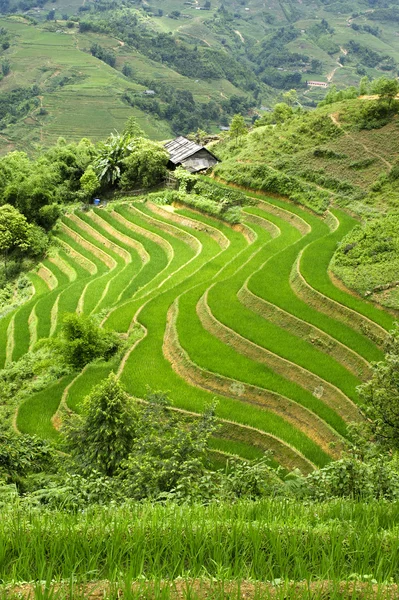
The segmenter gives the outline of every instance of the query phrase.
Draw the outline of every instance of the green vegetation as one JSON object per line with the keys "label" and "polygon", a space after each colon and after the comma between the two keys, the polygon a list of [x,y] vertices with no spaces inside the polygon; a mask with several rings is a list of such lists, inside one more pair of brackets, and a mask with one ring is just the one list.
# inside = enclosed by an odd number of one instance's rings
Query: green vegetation
{"label": "green vegetation", "polygon": [[[238,115],[231,134],[212,146],[222,160],[210,177],[194,176],[179,168],[164,182],[167,156],[161,145],[144,138],[136,121],[130,119],[121,134],[114,133],[104,142],[59,143],[32,159],[23,153],[12,153],[0,160],[3,212],[0,243],[9,268],[4,269],[5,288],[0,297],[0,506],[7,517],[0,529],[0,580],[38,580],[34,593],[64,593],[53,581],[103,579],[118,587],[139,580],[191,578],[194,597],[205,580],[263,582],[262,594],[291,598],[293,582],[305,582],[319,600],[318,580],[327,580],[331,598],[346,598],[343,583],[397,586],[395,522],[399,494],[397,382],[398,340],[395,315],[370,300],[381,296],[395,307],[397,242],[395,196],[382,205],[382,190],[395,189],[397,165],[391,155],[378,153],[385,131],[396,126],[396,84],[379,79],[376,98],[329,99],[312,114],[294,106],[298,96],[290,90],[272,112],[250,130]],[[374,118],[381,107],[390,107],[386,124]],[[359,123],[355,107],[364,107],[368,125]],[[359,183],[363,172],[369,177],[378,170],[373,183]],[[330,165],[331,173],[312,167],[320,162]],[[93,194],[107,199],[91,209]],[[346,210],[366,216],[360,224]],[[348,173],[348,181],[337,175],[339,169]],[[158,189],[144,196],[141,187]],[[19,519],[13,537],[9,526]]]}

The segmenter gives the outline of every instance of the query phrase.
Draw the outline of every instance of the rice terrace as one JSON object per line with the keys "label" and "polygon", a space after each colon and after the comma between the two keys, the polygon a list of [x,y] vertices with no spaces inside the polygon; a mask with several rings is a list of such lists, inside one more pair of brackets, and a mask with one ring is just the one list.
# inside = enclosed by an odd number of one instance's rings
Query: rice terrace
{"label": "rice terrace", "polygon": [[15,410],[14,425],[20,431],[56,441],[60,409],[79,412],[82,400],[92,386],[114,370],[132,397],[143,398],[149,387],[168,393],[175,409],[195,415],[216,400],[216,414],[222,425],[211,442],[216,462],[223,462],[230,454],[250,459],[261,457],[266,450],[273,450],[273,460],[289,472],[296,468],[305,474],[340,456],[349,423],[359,419],[357,386],[370,377],[370,362],[382,359],[382,343],[395,317],[337,285],[329,277],[328,266],[336,245],[354,225],[355,220],[342,210],[330,209],[322,217],[279,198],[248,193],[248,204],[242,212],[241,224],[230,225],[184,206],[166,207],[138,198],[126,198],[86,212],[75,210],[65,214],[55,233],[56,250],[29,275],[34,291],[30,300],[1,320],[1,366],[17,360],[41,339],[56,335],[66,313],[101,314],[103,328],[116,331],[132,341],[122,360],[89,364],[80,374],[66,377],[48,389],[33,395]]}

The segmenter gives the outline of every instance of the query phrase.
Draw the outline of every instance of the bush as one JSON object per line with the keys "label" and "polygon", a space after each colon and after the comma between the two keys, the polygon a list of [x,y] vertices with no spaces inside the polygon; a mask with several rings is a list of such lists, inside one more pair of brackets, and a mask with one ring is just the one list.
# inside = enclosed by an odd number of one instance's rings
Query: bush
{"label": "bush", "polygon": [[123,161],[123,165],[124,171],[120,183],[122,189],[130,189],[136,187],[142,187],[147,188],[152,187],[164,180],[166,176],[167,172],[166,166],[169,159],[168,154],[161,144],[143,138],[139,138],[134,141],[132,152]]}
{"label": "bush", "polygon": [[67,449],[70,451],[78,466],[84,472],[89,472],[94,469],[108,477],[112,477],[119,468],[122,461],[127,458],[131,451],[136,434],[137,420],[137,414],[132,401],[128,396],[112,372],[105,381],[94,388],[84,401],[82,415],[70,417],[63,427]]}
{"label": "bush", "polygon": [[62,354],[67,364],[76,369],[81,369],[90,362],[96,359],[103,359],[107,361],[116,353],[120,346],[120,341],[117,335],[112,332],[107,332],[100,328],[92,317],[87,317],[76,314],[69,314],[64,319],[62,330],[62,340],[60,345]]}
{"label": "bush", "polygon": [[58,204],[53,203],[48,205],[43,206],[39,209],[38,220],[38,224],[42,227],[48,232],[55,224],[61,213],[61,210]]}

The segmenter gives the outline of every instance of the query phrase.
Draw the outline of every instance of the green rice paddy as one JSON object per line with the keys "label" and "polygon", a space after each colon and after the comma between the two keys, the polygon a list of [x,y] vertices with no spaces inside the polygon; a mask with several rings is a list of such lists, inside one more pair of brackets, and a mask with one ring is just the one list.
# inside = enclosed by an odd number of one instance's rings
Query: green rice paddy
{"label": "green rice paddy", "polygon": [[[242,300],[241,293],[245,288],[267,305],[318,330],[363,362],[377,360],[383,355],[366,329],[359,332],[319,307],[300,298],[292,284],[292,273],[300,255],[299,271],[309,287],[356,313],[358,319],[376,323],[382,331],[391,329],[392,315],[334,285],[328,274],[328,265],[336,246],[355,221],[338,210],[326,221],[292,204],[257,195],[258,204],[244,209],[242,226],[234,227],[188,209],[165,210],[133,198],[109,204],[106,209],[66,216],[58,233],[60,260],[46,261],[44,265],[51,273],[51,290],[36,273],[36,294],[26,304],[0,319],[1,362],[18,359],[38,340],[58,333],[65,312],[101,313],[103,327],[131,336],[125,355],[112,363],[95,363],[35,395],[19,407],[16,421],[18,429],[52,439],[58,438],[52,421],[62,397],[69,409],[80,412],[85,395],[112,370],[118,373],[131,396],[144,399],[149,389],[166,392],[175,408],[198,414],[210,403],[216,402],[216,413],[224,425],[212,443],[216,459],[230,454],[252,459],[273,446],[275,463],[289,469],[296,464],[305,470],[324,465],[339,453],[349,420],[359,420],[356,389],[365,376],[345,364],[345,353],[332,357],[308,337],[276,323]],[[336,217],[337,228],[328,229]]]}

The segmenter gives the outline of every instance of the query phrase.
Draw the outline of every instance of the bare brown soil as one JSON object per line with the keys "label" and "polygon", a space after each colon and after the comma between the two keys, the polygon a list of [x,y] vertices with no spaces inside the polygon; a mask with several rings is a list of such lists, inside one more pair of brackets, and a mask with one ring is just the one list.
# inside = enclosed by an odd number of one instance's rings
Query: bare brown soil
{"label": "bare brown soil", "polygon": [[328,454],[337,459],[343,450],[342,439],[318,417],[306,408],[289,399],[274,392],[216,374],[201,368],[194,364],[180,345],[175,325],[178,312],[178,301],[176,300],[169,308],[163,346],[164,355],[169,361],[174,371],[192,385],[227,397],[238,398],[243,402],[254,405],[266,410],[273,412],[296,428],[300,430],[317,444]]}
{"label": "bare brown soil", "polygon": [[[297,582],[290,581],[275,585],[269,582],[237,581],[224,581],[200,579],[179,579],[172,581],[163,581],[159,582],[147,581],[134,582],[130,588],[136,597],[145,600],[154,600],[158,598],[166,598],[170,600],[253,600],[273,599],[280,600],[328,600],[338,597],[342,600],[393,600],[398,599],[399,591],[397,584],[381,585],[360,582],[346,581],[334,582],[329,580],[309,582],[305,581]],[[117,584],[112,584],[108,581],[97,581],[84,584],[76,584],[71,591],[69,584],[54,584],[52,588],[58,600],[60,593],[62,600],[115,600],[125,598],[124,587]],[[20,599],[27,600],[34,600],[35,594],[35,585],[27,583],[13,586],[0,586],[7,591],[7,599],[12,600]]]}
{"label": "bare brown soil", "polygon": [[241,354],[257,362],[265,365],[283,377],[292,381],[318,398],[325,404],[331,408],[345,420],[351,422],[360,420],[360,413],[356,406],[343,392],[333,385],[307,370],[288,360],[281,357],[250,341],[217,320],[212,313],[208,304],[208,293],[206,292],[201,298],[197,306],[197,313],[204,328],[224,343],[232,347]]}
{"label": "bare brown soil", "polygon": [[331,356],[352,373],[364,381],[370,378],[371,374],[371,370],[367,361],[353,351],[318,328],[298,318],[253,294],[248,289],[245,284],[238,293],[238,298],[243,305],[250,309],[269,321],[312,344],[319,350]]}

